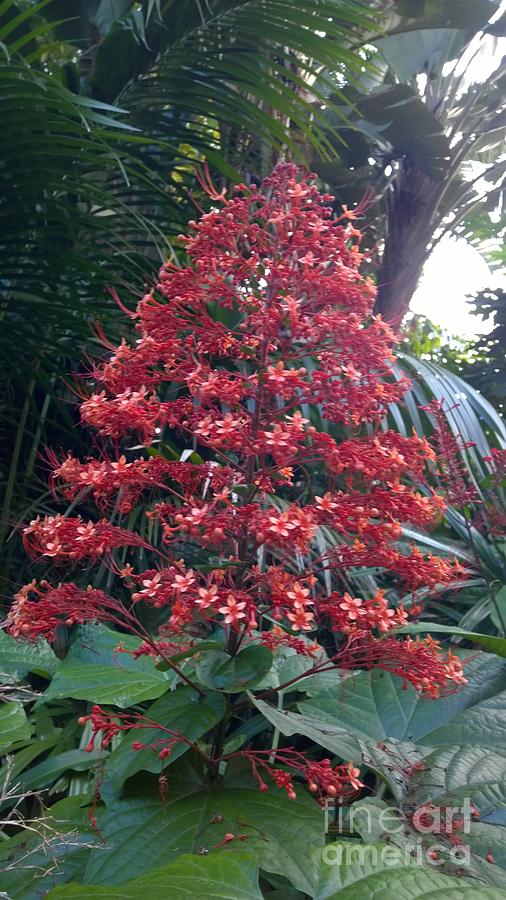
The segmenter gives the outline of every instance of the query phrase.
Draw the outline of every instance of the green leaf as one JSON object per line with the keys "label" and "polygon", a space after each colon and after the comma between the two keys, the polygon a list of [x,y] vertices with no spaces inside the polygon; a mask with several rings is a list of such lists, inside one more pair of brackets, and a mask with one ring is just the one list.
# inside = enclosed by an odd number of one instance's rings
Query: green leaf
{"label": "green leaf", "polygon": [[[503,634],[504,628],[503,622],[506,622],[506,584],[495,594],[494,603],[490,605],[490,616],[496,628]],[[505,653],[501,655],[506,655],[506,651]]]}
{"label": "green leaf", "polygon": [[34,644],[15,639],[0,629],[0,672],[18,680],[24,677],[27,673],[32,672],[47,677],[54,671],[58,664],[58,660],[48,644],[44,641]]}
{"label": "green leaf", "polygon": [[291,736],[295,734],[303,735],[328,750],[344,759],[356,759],[361,756],[361,746],[360,739],[367,740],[367,735],[355,729],[350,734],[350,729],[312,716],[281,710],[251,695],[252,701],[256,707],[269,722],[285,736]]}
{"label": "green leaf", "polygon": [[199,853],[207,851],[221,861],[225,857],[222,848],[215,849],[226,833],[247,835],[246,849],[255,855],[262,870],[287,876],[300,890],[310,893],[313,871],[307,848],[324,844],[324,813],[311,796],[302,790],[295,801],[289,801],[285,792],[273,786],[265,793],[260,792],[247,767],[240,765],[235,771],[230,767],[221,783],[211,784],[203,780],[200,767],[194,768],[188,754],[168,771],[167,808],[161,801],[157,780],[145,775],[129,782],[127,792],[98,815],[98,826],[105,841],[104,847],[91,851],[83,880],[87,883],[105,885],[120,884],[159,866],[169,863],[183,853]]}
{"label": "green leaf", "polygon": [[447,805],[462,805],[466,798],[474,803],[483,818],[506,805],[506,755],[503,748],[498,751],[490,750],[480,746],[462,746],[455,745],[436,749],[425,758],[426,769],[415,774],[410,783],[418,804],[430,801],[439,806]]}
{"label": "green leaf", "polygon": [[448,722],[434,729],[424,740],[431,746],[437,746],[450,745],[454,743],[463,744],[471,744],[479,743],[485,747],[496,748],[502,748],[506,741],[506,690],[478,702],[463,710]]}
{"label": "green leaf", "polygon": [[[144,712],[145,717],[164,725],[172,731],[179,732],[190,741],[194,742],[212,728],[225,714],[225,700],[222,694],[214,691],[202,699],[191,687],[181,686],[163,696]],[[158,758],[157,753],[149,749],[134,751],[131,744],[138,740],[146,744],[153,744],[158,740],[169,736],[155,727],[140,732],[133,730],[125,735],[120,743],[109,756],[104,768],[101,794],[105,798],[110,790],[119,791],[126,779],[141,770],[155,773],[174,762],[189,749],[188,744],[180,742],[173,746],[171,755],[162,763]]]}
{"label": "green leaf", "polygon": [[19,741],[23,741],[30,738],[32,730],[21,703],[16,701],[4,703],[0,708],[0,754],[3,754]]}
{"label": "green leaf", "polygon": [[168,691],[175,678],[172,674],[160,672],[151,658],[134,658],[130,653],[116,652],[120,643],[128,650],[134,650],[139,644],[139,639],[118,634],[102,626],[88,626],[79,630],[78,638],[72,646],[66,658],[59,665],[50,685],[43,696],[43,702],[53,699],[71,697],[92,702],[110,704],[125,708],[145,700],[154,699]]}
{"label": "green leaf", "polygon": [[258,868],[254,858],[245,854],[238,855],[228,852],[220,855],[198,856],[185,853],[171,864],[152,871],[147,875],[125,883],[119,888],[80,886],[69,884],[52,890],[47,896],[51,898],[82,897],[98,897],[113,900],[138,900],[141,896],[153,900],[187,900],[192,897],[200,897],[206,900],[263,900],[258,884]]}
{"label": "green leaf", "polygon": [[208,651],[197,661],[196,673],[201,683],[210,688],[232,693],[241,692],[248,688],[252,687],[262,680],[272,666],[273,654],[268,648],[258,645],[250,645],[233,657],[224,651]]}
{"label": "green leaf", "polygon": [[64,661],[59,667],[51,684],[43,696],[43,702],[50,700],[70,697],[81,700],[114,705],[123,709],[141,702],[159,697],[170,688],[170,684],[164,674],[157,671],[153,665],[153,673],[112,667],[101,665],[82,665]]}
{"label": "green leaf", "polygon": [[[19,774],[39,756],[54,748],[59,739],[59,735],[57,734],[49,738],[33,740],[27,746],[17,750],[12,760],[9,770],[11,781],[17,781]],[[0,775],[2,778],[6,773],[6,769],[2,768]]]}
{"label": "green leaf", "polygon": [[398,633],[404,633],[415,634],[429,632],[449,634],[456,637],[462,637],[480,646],[501,657],[506,657],[506,638],[497,637],[492,635],[481,634],[467,631],[456,626],[449,626],[437,623],[421,621],[404,627],[398,630]]}
{"label": "green leaf", "polygon": [[491,850],[493,855],[495,864],[506,870],[506,827],[497,825],[493,825],[483,822],[473,822],[471,826],[470,833],[466,835],[466,842],[471,848],[472,852],[484,858]]}
{"label": "green leaf", "polygon": [[391,740],[386,740],[377,743],[369,742],[361,742],[361,754],[362,762],[369,768],[378,773],[389,787],[393,795],[400,804],[404,802],[410,786],[410,774],[412,767],[420,763],[423,758],[421,750],[415,744]]}
{"label": "green leaf", "polygon": [[99,6],[95,15],[94,20],[101,34],[104,35],[109,31],[114,22],[124,17],[132,5],[132,0],[100,0]]}
{"label": "green leaf", "polygon": [[[459,50],[455,46],[456,35],[454,30],[450,28],[434,30],[422,29],[401,34],[390,35],[377,41],[377,48],[400,81],[407,81],[415,75],[425,72],[432,74],[439,72],[451,53]],[[463,35],[459,43],[465,39]]]}
{"label": "green leaf", "polygon": [[506,726],[502,725],[503,692],[506,688],[506,664],[496,657],[478,652],[465,666],[468,683],[447,696],[430,702],[423,698],[410,686],[404,689],[401,678],[381,671],[361,672],[346,679],[333,689],[321,690],[309,700],[299,703],[299,708],[304,715],[317,717],[323,722],[331,724],[370,740],[381,741],[391,738],[401,741],[412,741],[425,745],[459,742],[464,743],[464,737],[459,726],[469,724],[468,735],[471,742],[485,738],[497,744],[506,739]]}
{"label": "green leaf", "polygon": [[385,844],[366,844],[341,841],[327,845],[321,855],[318,880],[313,900],[390,900],[391,896],[402,900],[437,900],[440,896],[454,900],[480,898],[492,900],[500,900],[502,891],[474,883],[442,874],[435,869],[418,865],[406,866],[404,850]]}
{"label": "green leaf", "polygon": [[127,634],[121,634],[103,625],[85,625],[76,629],[75,639],[65,659],[81,664],[92,664],[99,663],[136,671],[152,671],[153,666],[151,658],[141,657],[137,660],[132,653],[138,648],[141,642],[140,638]]}
{"label": "green leaf", "polygon": [[87,770],[105,759],[107,753],[102,750],[87,752],[81,749],[75,749],[51,756],[42,762],[24,771],[18,780],[26,788],[32,790],[38,790],[54,783],[60,775],[69,770],[82,772]]}
{"label": "green leaf", "polygon": [[368,877],[381,871],[402,868],[402,862],[397,857],[397,848],[390,854],[386,850],[387,844],[381,842],[368,844],[345,841],[340,840],[327,844],[325,848],[315,853],[318,867],[317,879],[315,885],[314,900],[327,900],[350,885],[356,885]]}
{"label": "green leaf", "polygon": [[[270,670],[260,683],[256,685],[256,689],[262,691],[270,687],[278,689],[282,685],[300,676],[300,680],[286,689],[313,695],[326,687],[334,690],[340,678],[335,670],[307,675],[307,677],[303,677],[314,665],[314,659],[299,655],[292,648],[284,647],[279,647],[274,655],[273,663]],[[321,659],[325,659],[326,655],[324,649],[320,648]]]}
{"label": "green leaf", "polygon": [[398,836],[406,825],[402,818],[402,812],[389,805],[386,801],[375,796],[371,796],[353,802],[347,810],[343,810],[343,826],[341,826],[339,818],[336,824],[329,823],[329,834],[342,836],[344,829],[357,834],[368,844],[382,841],[387,833],[395,833],[394,843],[398,844]]}

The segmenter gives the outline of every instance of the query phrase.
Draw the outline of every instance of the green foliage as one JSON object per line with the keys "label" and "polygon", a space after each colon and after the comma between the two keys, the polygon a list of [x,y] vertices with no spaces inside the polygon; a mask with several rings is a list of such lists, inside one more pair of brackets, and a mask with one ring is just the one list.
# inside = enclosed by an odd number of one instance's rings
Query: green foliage
{"label": "green foliage", "polygon": [[[365,862],[361,862],[360,854],[356,852],[357,862],[338,864],[340,853],[346,854],[347,844],[330,844],[327,850],[328,860],[336,860],[329,865],[322,862],[315,900],[373,900],[373,898],[395,896],[408,900],[417,900],[423,898],[429,900],[441,896],[454,900],[462,897],[471,899],[478,896],[476,887],[471,883],[447,876],[436,871],[419,870],[397,864],[395,852],[388,857],[388,845],[369,845],[364,853]],[[492,888],[479,888],[479,897],[499,900],[502,891]],[[387,862],[373,863],[382,852]]]}
{"label": "green foliage", "polygon": [[[46,725],[40,720],[41,700],[26,717],[18,700],[5,706],[4,723],[12,716],[10,754],[28,761],[14,774],[6,768],[7,785],[15,782],[29,803],[30,792],[50,788],[52,794],[61,793],[70,782],[80,795],[52,804],[27,837],[22,833],[8,837],[0,849],[6,865],[4,882],[16,900],[34,900],[41,889],[51,896],[160,897],[199,890],[211,897],[269,897],[280,878],[288,897],[325,898],[346,895],[370,897],[376,890],[396,890],[400,898],[430,895],[430,891],[479,891],[481,896],[498,897],[506,885],[506,859],[502,853],[503,826],[494,823],[505,805],[504,700],[506,693],[506,664],[497,656],[476,652],[467,664],[468,684],[453,695],[428,703],[387,672],[363,672],[336,681],[333,688],[322,685],[304,699],[304,689],[312,679],[307,674],[283,691],[285,710],[250,695],[258,714],[250,719],[244,693],[238,697],[244,742],[250,722],[260,721],[255,730],[286,736],[291,747],[307,741],[342,759],[352,759],[361,767],[361,777],[383,785],[381,800],[373,795],[351,805],[351,820],[342,820],[337,844],[326,844],[323,813],[308,793],[300,791],[295,801],[288,801],[284,792],[272,786],[263,794],[246,761],[232,760],[215,780],[206,777],[199,752],[209,753],[211,735],[226,710],[227,691],[212,689],[203,700],[193,689],[182,684],[143,708],[146,718],[161,721],[195,741],[198,751],[177,744],[172,757],[160,762],[151,749],[132,751],[132,733],[124,735],[111,750],[85,751],[76,746],[77,730],[61,724],[74,708],[54,707],[45,694]],[[482,813],[463,837],[470,848],[470,860],[462,875],[445,857],[442,867],[433,868],[427,853],[445,837],[419,832],[411,820],[412,810],[428,805],[461,807],[468,797]],[[31,766],[25,751],[32,728],[47,730],[47,721],[58,722],[56,739],[39,748],[44,759]],[[73,652],[92,655],[108,642],[91,628],[84,646],[82,633]],[[154,727],[141,735],[147,745],[155,743],[161,735]],[[408,842],[420,842],[422,857],[415,865]],[[160,787],[159,777],[170,764],[169,790]],[[95,777],[99,777],[101,801],[93,800]],[[497,864],[492,867],[484,858],[492,851]],[[4,805],[13,804],[6,791]],[[402,827],[387,828],[398,819]],[[93,823],[86,818],[91,807]],[[135,676],[135,667],[124,670]]]}
{"label": "green foliage", "polygon": [[200,682],[207,687],[220,690],[229,693],[239,693],[257,684],[270,670],[272,666],[272,652],[265,647],[259,646],[249,646],[231,658],[225,651],[219,650],[207,652],[196,666],[196,673]]}
{"label": "green foliage", "polygon": [[13,701],[7,703],[0,708],[0,753],[4,753],[12,748],[19,742],[30,738],[31,734],[31,728],[21,703]]}
{"label": "green foliage", "polygon": [[122,643],[127,652],[116,653],[115,649],[118,645],[118,634],[99,626],[89,626],[80,630],[67,656],[58,664],[51,682],[44,695],[45,701],[71,697],[75,699],[116,705],[121,708],[130,707],[142,701],[156,698],[165,693],[171,682],[169,674],[158,670],[153,660],[149,658],[134,658],[130,653],[139,642],[127,635]]}
{"label": "green foliage", "polygon": [[425,746],[431,746],[464,741],[463,733],[459,729],[458,721],[470,723],[466,733],[471,744],[476,740],[484,740],[489,746],[500,746],[504,738],[505,725],[501,713],[504,692],[506,688],[506,664],[490,654],[478,654],[466,667],[468,682],[462,689],[449,696],[428,703],[410,690],[401,691],[398,678],[386,672],[367,672],[359,673],[344,681],[334,690],[328,689],[298,704],[302,713],[320,718],[324,723],[362,733],[366,738],[378,741],[389,739],[412,742]]}
{"label": "green foliage", "polygon": [[0,669],[2,677],[17,680],[24,677],[27,673],[32,672],[47,677],[54,672],[59,662],[47,642],[40,642],[36,645],[19,643],[4,632],[0,630]]}
{"label": "green foliage", "polygon": [[224,859],[184,854],[174,862],[162,868],[152,870],[147,876],[134,879],[122,885],[120,889],[101,887],[71,885],[55,889],[48,894],[48,898],[78,897],[126,898],[134,900],[140,896],[148,897],[152,900],[164,900],[169,896],[175,900],[183,900],[189,896],[204,896],[210,900],[263,900],[258,885],[258,873],[254,859],[244,854],[238,855],[230,854]]}

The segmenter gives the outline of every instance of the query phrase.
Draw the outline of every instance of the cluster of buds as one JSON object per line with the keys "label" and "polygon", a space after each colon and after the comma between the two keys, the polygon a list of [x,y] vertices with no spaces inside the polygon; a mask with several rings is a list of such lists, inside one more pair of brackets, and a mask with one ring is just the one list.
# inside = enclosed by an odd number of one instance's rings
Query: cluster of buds
{"label": "cluster of buds", "polygon": [[139,741],[132,742],[132,750],[137,751],[144,749],[149,749],[156,753],[160,760],[164,760],[170,756],[174,745],[181,742],[185,743],[189,746],[193,746],[185,737],[178,732],[169,729],[163,725],[142,715],[131,715],[120,713],[109,714],[98,705],[94,705],[89,715],[80,717],[78,723],[82,726],[89,724],[91,732],[90,738],[85,748],[85,752],[90,752],[98,748],[106,750],[117,735],[134,730],[156,730],[161,732],[161,737],[151,743],[143,743]]}
{"label": "cluster of buds", "polygon": [[266,792],[268,788],[265,778],[271,779],[277,787],[285,790],[289,799],[295,800],[297,795],[293,783],[294,774],[306,780],[309,791],[316,796],[320,802],[330,799],[349,799],[364,786],[359,778],[360,770],[350,762],[333,766],[330,759],[326,758],[320,761],[310,761],[305,754],[290,748],[284,748],[280,750],[242,750],[238,755],[247,760],[261,792]]}

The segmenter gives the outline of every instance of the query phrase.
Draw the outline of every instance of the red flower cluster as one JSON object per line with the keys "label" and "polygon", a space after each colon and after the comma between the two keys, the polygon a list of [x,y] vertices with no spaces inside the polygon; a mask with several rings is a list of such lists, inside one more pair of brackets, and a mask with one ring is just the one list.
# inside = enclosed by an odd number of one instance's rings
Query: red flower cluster
{"label": "red flower cluster", "polygon": [[449,650],[445,658],[442,654],[439,643],[430,638],[412,640],[409,636],[404,640],[391,636],[381,639],[372,635],[362,635],[351,637],[337,658],[338,666],[345,669],[380,669],[402,677],[405,687],[409,682],[419,693],[434,699],[453,690],[457,687],[466,683],[461,660]]}
{"label": "red flower cluster", "polygon": [[15,601],[9,611],[6,624],[9,632],[13,637],[36,641],[42,637],[54,642],[59,627],[63,625],[84,624],[96,621],[107,622],[122,626],[128,623],[129,615],[120,604],[101,590],[90,588],[84,590],[71,583],[53,587],[46,581],[41,581],[38,587],[34,579],[30,584],[23,586],[15,596]]}
{"label": "red flower cluster", "polygon": [[145,459],[138,459],[128,462],[125,455],[121,455],[116,461],[106,458],[102,460],[90,459],[83,463],[69,455],[61,463],[55,454],[50,452],[48,456],[52,469],[50,482],[55,494],[60,484],[63,496],[70,501],[83,498],[90,489],[95,502],[100,509],[113,505],[116,500],[119,513],[128,513],[141,498],[143,491],[152,488],[164,489],[168,480],[184,484],[186,489],[197,490],[202,482],[210,475],[205,466],[194,466],[176,461],[169,461],[158,456]]}
{"label": "red flower cluster", "polygon": [[[327,798],[349,798],[364,785],[359,779],[360,771],[351,763],[333,766],[328,758],[318,761],[311,761],[302,753],[291,748],[281,750],[244,750],[225,755],[222,759],[227,761],[239,756],[247,760],[261,792],[268,791],[268,786],[260,772],[273,780],[277,787],[284,789],[291,800],[296,798],[292,772],[302,777],[307,781],[310,792],[317,795],[320,802]],[[156,753],[159,759],[163,761],[171,755],[173,747],[179,742],[195,749],[194,745],[179,732],[170,729],[140,714],[115,713],[111,714],[94,704],[89,715],[80,717],[79,725],[90,724],[91,736],[84,750],[90,752],[97,748],[106,749],[117,735],[126,731],[158,730],[161,735],[150,743],[135,740],[131,745],[133,751],[148,749]],[[221,761],[209,758],[210,763]]]}
{"label": "red flower cluster", "polygon": [[38,517],[23,530],[23,540],[25,548],[31,556],[53,558],[58,561],[101,557],[105,553],[109,553],[116,548],[130,546],[149,548],[148,544],[135,533],[110,524],[108,520],[102,520],[98,522],[84,521],[80,516],[75,518],[59,515]]}
{"label": "red flower cluster", "polygon": [[[92,374],[97,389],[81,405],[82,422],[98,430],[105,445],[99,460],[53,459],[52,486],[73,502],[91,494],[100,510],[130,511],[146,492],[159,494],[145,515],[161,525],[163,541],[153,549],[138,535],[107,522],[59,516],[33,521],[24,532],[28,552],[62,562],[108,556],[112,570],[123,578],[119,596],[130,590],[132,603],[157,607],[166,616],[160,634],[169,640],[196,634],[195,627],[224,626],[232,653],[244,639],[275,648],[284,644],[307,656],[313,653],[301,635],[324,623],[343,636],[338,665],[353,668],[377,666],[398,674],[424,693],[435,695],[463,678],[456,660],[445,660],[434,645],[393,635],[417,607],[415,595],[406,609],[391,607],[383,593],[366,600],[341,592],[343,575],[363,566],[388,570],[406,590],[440,589],[463,574],[456,561],[424,555],[400,542],[403,524],[428,528],[440,517],[444,503],[437,494],[414,489],[434,454],[425,440],[380,430],[390,402],[400,400],[407,386],[391,375],[393,333],[378,317],[371,317],[375,286],[360,274],[359,236],[346,217],[334,219],[328,196],[319,194],[313,178],[284,163],[258,188],[241,184],[233,198],[213,194],[215,208],[192,225],[195,234],[185,240],[189,266],[163,265],[156,286],[142,298],[132,315],[139,336],[131,346],[124,342]],[[115,621],[124,608],[124,628],[137,621],[127,603],[69,584],[51,588],[28,586],[17,597],[9,619],[11,633],[28,638],[53,637],[58,622]],[[145,445],[167,429],[185,449],[179,462],[120,454],[119,442],[132,433]],[[114,558],[114,549],[131,547],[157,554],[145,571]],[[216,567],[184,564],[189,550],[195,560],[205,549],[217,557]],[[319,790],[327,790],[322,774],[312,773]],[[359,437],[355,427],[367,422],[370,434]],[[204,463],[186,461],[197,448]],[[335,538],[333,544],[320,539],[330,528]],[[317,417],[325,419],[325,431],[316,431]]]}
{"label": "red flower cluster", "polygon": [[409,616],[402,605],[394,609],[390,608],[383,591],[379,591],[374,598],[365,601],[360,598],[353,597],[346,592],[343,596],[334,591],[329,597],[327,603],[322,603],[321,612],[327,611],[332,623],[332,630],[346,634],[355,634],[363,632],[370,632],[376,629],[381,633],[386,633],[405,624]]}
{"label": "red flower cluster", "polygon": [[[359,779],[360,771],[351,762],[341,765],[333,766],[328,758],[318,761],[311,761],[301,752],[288,748],[281,750],[242,750],[238,755],[248,760],[253,774],[259,786],[260,791],[264,792],[268,790],[268,785],[264,780],[264,776],[271,778],[278,787],[284,789],[290,799],[297,799],[290,769],[305,779],[311,793],[315,794],[321,803],[328,798],[350,799],[364,785]],[[286,768],[279,768],[280,764]],[[277,765],[273,765],[274,759]]]}

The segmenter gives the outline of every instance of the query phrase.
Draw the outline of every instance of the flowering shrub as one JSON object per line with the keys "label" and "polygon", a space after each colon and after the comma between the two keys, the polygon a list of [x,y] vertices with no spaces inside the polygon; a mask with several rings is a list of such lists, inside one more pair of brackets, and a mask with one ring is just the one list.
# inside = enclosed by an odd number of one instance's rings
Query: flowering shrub
{"label": "flowering shrub", "polygon": [[[134,343],[123,342],[92,374],[96,389],[81,402],[81,421],[98,432],[98,456],[84,461],[51,455],[53,490],[75,504],[86,497],[94,499],[101,518],[55,515],[32,521],[25,530],[25,546],[36,561],[52,563],[46,579],[21,588],[9,613],[8,630],[17,639],[54,641],[61,627],[96,622],[110,625],[139,639],[133,655],[150,657],[203,697],[216,690],[236,697],[204,746],[171,724],[137,713],[118,713],[95,704],[80,722],[91,730],[88,749],[109,747],[123,731],[158,729],[156,740],[132,742],[131,753],[148,748],[164,763],[178,744],[192,747],[215,780],[234,756],[247,761],[262,793],[271,781],[295,799],[295,780],[303,778],[317,798],[350,796],[363,787],[354,761],[337,762],[291,746],[225,748],[228,725],[250,690],[266,677],[282,648],[308,661],[302,677],[341,670],[382,669],[433,699],[465,683],[460,660],[430,638],[416,639],[396,633],[421,611],[419,591],[437,591],[463,575],[457,562],[406,548],[400,542],[402,524],[428,529],[441,515],[444,500],[434,492],[417,490],[427,464],[436,458],[428,443],[417,435],[407,438],[381,428],[389,403],[400,400],[407,386],[391,378],[393,334],[379,317],[371,317],[375,286],[360,274],[360,236],[349,211],[334,219],[328,195],[319,194],[312,178],[288,164],[278,166],[260,189],[240,184],[231,200],[208,187],[215,208],[192,224],[193,236],[185,240],[188,266],[163,265],[157,282],[131,315],[138,333]],[[384,590],[358,598],[349,583],[354,572],[365,567],[383,570],[409,597],[404,605],[392,605]],[[160,542],[113,523],[118,514],[128,514],[145,504],[148,523],[159,524]],[[179,460],[165,459],[162,438],[169,429],[186,449]],[[99,560],[111,570],[108,589],[93,587],[93,567]],[[317,432],[311,420],[317,406],[329,431]],[[323,526],[337,536],[331,547],[317,540]],[[153,448],[136,456],[125,447],[137,442]],[[148,626],[150,608],[160,625],[157,631]]]}

